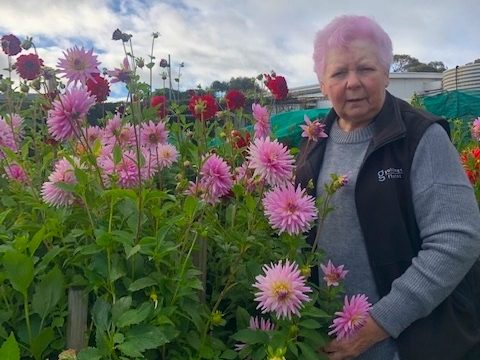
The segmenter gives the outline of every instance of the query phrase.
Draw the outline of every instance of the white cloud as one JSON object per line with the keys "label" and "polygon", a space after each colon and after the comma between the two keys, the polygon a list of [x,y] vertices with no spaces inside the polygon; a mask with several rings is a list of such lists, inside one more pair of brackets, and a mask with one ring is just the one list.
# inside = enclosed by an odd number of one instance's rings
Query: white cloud
{"label": "white cloud", "polygon": [[[312,69],[312,42],[316,31],[328,23],[335,16],[343,14],[362,14],[374,17],[391,36],[395,53],[407,53],[425,62],[436,60],[442,61],[450,68],[470,62],[480,57],[480,23],[477,18],[480,11],[480,2],[476,0],[464,0],[453,4],[447,1],[421,2],[414,0],[391,2],[376,0],[353,1],[273,0],[183,0],[154,1],[150,0],[88,0],[72,2],[68,0],[20,1],[0,0],[2,19],[0,26],[0,34],[12,33],[21,37],[32,36],[39,45],[38,52],[48,65],[54,66],[65,49],[74,45],[93,46],[104,68],[118,67],[124,56],[122,42],[110,40],[113,31],[118,28],[133,35],[134,53],[148,61],[153,32],[158,31],[161,35],[155,42],[154,54],[156,63],[171,54],[174,73],[179,62],[184,62],[180,84],[182,89],[195,87],[199,83],[205,87],[215,80],[228,81],[231,77],[256,75],[274,70],[287,78],[290,87],[315,83],[316,79]],[[154,66],[153,87],[162,87],[161,69]],[[5,67],[6,57],[0,55],[0,66]],[[144,80],[148,80],[148,71],[142,70],[141,75]]]}

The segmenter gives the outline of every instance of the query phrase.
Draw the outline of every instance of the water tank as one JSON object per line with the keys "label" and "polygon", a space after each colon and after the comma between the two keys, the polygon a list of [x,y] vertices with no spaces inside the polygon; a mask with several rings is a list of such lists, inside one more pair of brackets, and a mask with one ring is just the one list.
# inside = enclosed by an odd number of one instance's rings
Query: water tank
{"label": "water tank", "polygon": [[442,86],[444,91],[461,90],[467,90],[480,89],[480,63],[471,64],[460,66],[444,71],[442,75]]}

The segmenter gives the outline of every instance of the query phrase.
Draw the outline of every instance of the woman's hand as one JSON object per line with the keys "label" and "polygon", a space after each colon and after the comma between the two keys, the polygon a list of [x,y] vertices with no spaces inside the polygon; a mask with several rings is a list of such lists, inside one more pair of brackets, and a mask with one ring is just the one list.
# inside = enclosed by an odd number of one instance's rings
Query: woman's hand
{"label": "woman's hand", "polygon": [[389,337],[389,334],[382,328],[369,316],[366,321],[363,327],[359,329],[356,333],[347,339],[337,340],[333,340],[322,349],[322,352],[327,355],[329,360],[345,360],[352,359],[370,348],[372,345]]}

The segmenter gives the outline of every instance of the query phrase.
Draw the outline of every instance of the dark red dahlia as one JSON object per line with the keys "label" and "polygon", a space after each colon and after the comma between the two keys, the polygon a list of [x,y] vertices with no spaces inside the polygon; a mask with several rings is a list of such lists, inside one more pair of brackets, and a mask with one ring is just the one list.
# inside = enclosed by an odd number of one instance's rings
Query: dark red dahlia
{"label": "dark red dahlia", "polygon": [[232,130],[230,134],[231,137],[235,148],[240,149],[245,147],[249,145],[251,136],[249,132],[246,132],[244,137],[241,132],[237,130]]}
{"label": "dark red dahlia", "polygon": [[209,94],[204,95],[195,95],[190,98],[189,103],[189,111],[194,115],[197,120],[207,120],[211,119],[217,114],[218,108],[216,101],[213,95]]}
{"label": "dark red dahlia", "polygon": [[38,57],[38,55],[31,53],[33,54],[21,55],[17,58],[16,65],[16,70],[20,77],[25,80],[34,80],[40,76],[43,64],[43,60]]}
{"label": "dark red dahlia", "polygon": [[150,102],[151,106],[156,108],[158,117],[162,119],[166,117],[167,111],[167,100],[165,96],[161,95],[157,95],[152,97]]}
{"label": "dark red dahlia", "polygon": [[288,88],[287,83],[284,77],[282,76],[273,75],[265,74],[265,80],[264,82],[266,86],[270,91],[276,100],[282,100],[287,98],[288,94]]}
{"label": "dark red dahlia", "polygon": [[5,54],[7,55],[14,56],[21,52],[21,42],[17,37],[12,34],[8,34],[10,35],[6,35],[2,36],[1,41],[2,48]]}
{"label": "dark red dahlia", "polygon": [[226,93],[225,97],[228,111],[229,110],[234,110],[241,109],[244,107],[246,99],[245,95],[240,91],[236,90],[230,90]]}
{"label": "dark red dahlia", "polygon": [[96,102],[99,103],[105,101],[110,93],[110,88],[109,83],[106,79],[102,77],[97,73],[92,75],[94,79],[88,79],[86,83],[88,91],[96,98]]}

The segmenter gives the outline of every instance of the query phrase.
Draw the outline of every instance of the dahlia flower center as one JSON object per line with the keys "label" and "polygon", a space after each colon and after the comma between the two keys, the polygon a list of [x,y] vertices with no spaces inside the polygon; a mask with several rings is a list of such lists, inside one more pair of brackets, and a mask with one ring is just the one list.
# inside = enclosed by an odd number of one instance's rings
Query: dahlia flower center
{"label": "dahlia flower center", "polygon": [[355,328],[363,324],[364,318],[364,317],[359,314],[354,314],[349,321],[350,324],[352,328]]}
{"label": "dahlia flower center", "polygon": [[155,144],[159,142],[159,137],[154,133],[150,133],[152,134],[149,134],[148,138],[150,142],[150,143]]}
{"label": "dahlia flower center", "polygon": [[275,295],[279,301],[282,301],[288,298],[290,292],[289,288],[286,283],[281,282],[276,284],[273,287],[273,291]]}
{"label": "dahlia flower center", "polygon": [[287,211],[291,214],[295,214],[297,212],[298,208],[297,204],[293,202],[288,202],[286,206],[287,207]]}
{"label": "dahlia flower center", "polygon": [[74,69],[79,71],[81,70],[85,70],[85,64],[81,59],[77,58],[73,61]]}

